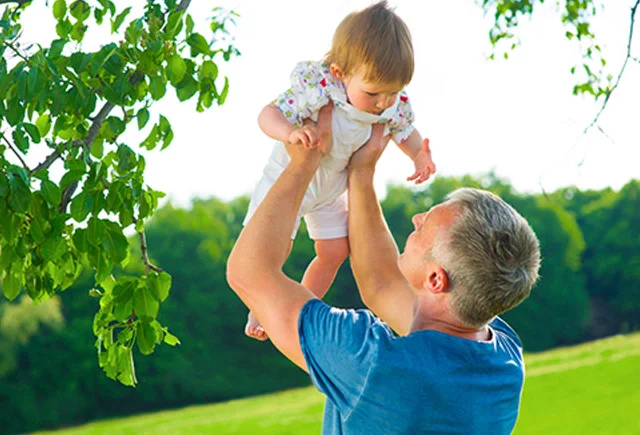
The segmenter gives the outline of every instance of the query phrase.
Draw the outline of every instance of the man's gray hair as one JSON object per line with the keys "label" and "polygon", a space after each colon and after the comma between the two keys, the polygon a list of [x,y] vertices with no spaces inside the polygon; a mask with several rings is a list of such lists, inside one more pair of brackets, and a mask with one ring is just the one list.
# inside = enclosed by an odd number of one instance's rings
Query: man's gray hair
{"label": "man's gray hair", "polygon": [[516,306],[529,296],[531,289],[537,280],[540,263],[540,252],[538,239],[527,221],[509,205],[497,196],[489,192],[470,188],[461,188],[449,194],[446,199],[459,213],[444,237],[438,237],[431,255],[447,272],[451,294],[451,308],[460,321],[470,326],[477,327],[483,326],[496,316]]}

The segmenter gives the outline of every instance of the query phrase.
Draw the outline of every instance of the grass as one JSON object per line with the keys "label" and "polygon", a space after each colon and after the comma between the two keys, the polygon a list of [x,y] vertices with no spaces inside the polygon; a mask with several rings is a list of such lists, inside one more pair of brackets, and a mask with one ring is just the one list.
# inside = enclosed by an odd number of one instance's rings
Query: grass
{"label": "grass", "polygon": [[[640,417],[637,413],[640,408],[640,334],[614,337],[580,345],[526,356],[527,373],[520,416],[514,435],[534,434],[624,435],[640,434]],[[311,388],[304,388],[275,394],[211,405],[196,406],[175,410],[139,415],[125,418],[95,422],[80,426],[51,432],[37,432],[41,435],[156,434],[246,434],[299,435],[320,433],[324,397]]]}

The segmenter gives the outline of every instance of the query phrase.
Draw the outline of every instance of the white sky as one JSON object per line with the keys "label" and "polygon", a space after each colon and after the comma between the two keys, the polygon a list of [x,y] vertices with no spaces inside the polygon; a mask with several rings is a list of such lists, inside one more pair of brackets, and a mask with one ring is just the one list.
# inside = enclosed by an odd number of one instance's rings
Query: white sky
{"label": "white sky", "polygon": [[[417,67],[409,89],[419,131],[430,140],[439,175],[483,174],[492,169],[509,180],[520,192],[537,192],[570,185],[586,188],[620,187],[640,173],[640,125],[638,121],[640,94],[640,64],[631,62],[619,88],[615,91],[600,123],[609,138],[593,130],[587,136],[581,134],[599,108],[591,99],[570,95],[574,80],[568,69],[577,62],[578,46],[567,41],[554,5],[544,5],[531,20],[526,19],[519,31],[522,43],[507,61],[487,61],[490,46],[487,35],[492,21],[470,0],[389,0],[412,31]],[[326,0],[322,2],[287,0],[225,0],[212,2],[193,0],[190,10],[202,30],[212,4],[235,9],[240,14],[234,31],[235,45],[243,54],[227,64],[219,63],[221,74],[230,77],[230,92],[226,103],[200,114],[195,111],[195,98],[179,105],[172,92],[153,108],[152,121],[160,112],[170,119],[176,136],[172,145],[164,151],[146,152],[148,185],[167,193],[173,202],[187,206],[191,198],[214,196],[227,200],[252,191],[274,143],[260,131],[256,120],[261,108],[288,86],[289,73],[298,61],[320,59],[329,47],[334,28],[347,13],[371,4],[371,0]],[[608,2],[594,26],[612,73],[617,73],[625,54],[629,27],[630,0]],[[403,183],[412,172],[412,162],[394,146],[390,144],[377,169],[377,188],[382,196],[387,182]],[[36,3],[24,17],[25,39],[46,40],[52,13]],[[105,43],[104,36],[89,38],[88,44]],[[636,40],[635,56],[640,57],[640,41]],[[126,137],[138,140],[145,136],[134,134]]]}

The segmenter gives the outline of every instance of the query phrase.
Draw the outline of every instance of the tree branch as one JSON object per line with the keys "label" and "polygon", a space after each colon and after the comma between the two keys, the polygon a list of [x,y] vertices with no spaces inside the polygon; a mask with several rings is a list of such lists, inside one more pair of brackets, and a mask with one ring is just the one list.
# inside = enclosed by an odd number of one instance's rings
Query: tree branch
{"label": "tree branch", "polygon": [[[160,273],[164,270],[152,264],[149,259],[148,254],[148,250],[146,240],[146,236],[143,229],[143,231],[138,232],[139,237],[140,241],[141,255],[143,262],[145,266],[145,271],[148,276],[151,270],[156,271],[154,272]],[[133,223],[137,225],[137,219],[133,218]]]}
{"label": "tree branch", "polygon": [[0,5],[4,4],[15,3],[19,6],[21,6],[33,0],[0,0]]}
{"label": "tree branch", "polygon": [[18,152],[9,141],[4,134],[4,133],[0,132],[0,135],[5,142],[9,148],[17,157],[27,172],[30,172],[29,168]]}
{"label": "tree branch", "polygon": [[590,129],[596,125],[601,115],[607,106],[611,95],[618,86],[627,66],[629,59],[638,60],[631,56],[631,48],[633,37],[633,33],[635,22],[635,16],[637,9],[640,4],[640,0],[636,0],[635,4],[631,9],[629,34],[628,39],[626,56],[613,86],[606,94],[603,102],[599,110],[594,118],[588,126],[584,129],[583,133],[586,134]]}
{"label": "tree branch", "polygon": [[182,0],[178,6],[176,8],[176,12],[178,12],[186,10],[189,6],[191,2],[191,0]]}

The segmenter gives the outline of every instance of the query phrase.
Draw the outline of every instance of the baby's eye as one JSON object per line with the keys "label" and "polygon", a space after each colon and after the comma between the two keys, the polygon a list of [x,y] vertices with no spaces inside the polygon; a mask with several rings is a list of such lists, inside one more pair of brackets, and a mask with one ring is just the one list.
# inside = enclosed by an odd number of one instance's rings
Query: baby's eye
{"label": "baby's eye", "polygon": [[369,96],[372,96],[373,97],[378,95],[378,93],[368,92],[365,93]]}

